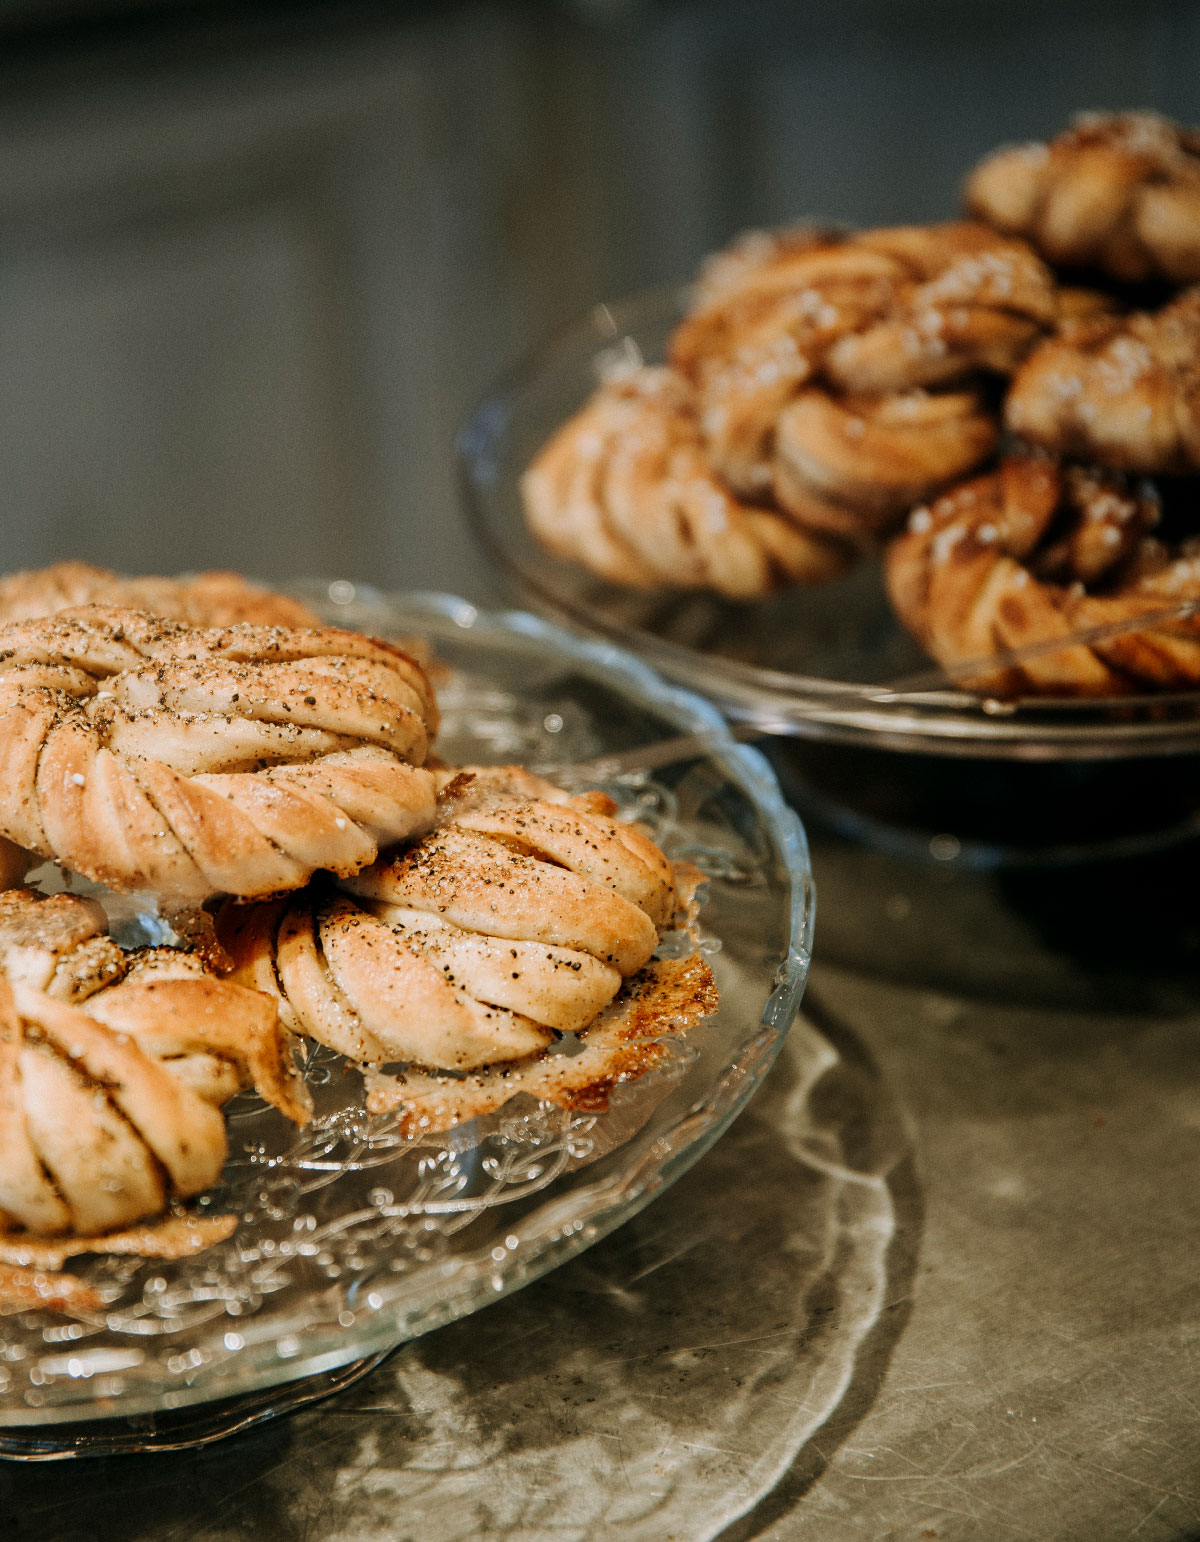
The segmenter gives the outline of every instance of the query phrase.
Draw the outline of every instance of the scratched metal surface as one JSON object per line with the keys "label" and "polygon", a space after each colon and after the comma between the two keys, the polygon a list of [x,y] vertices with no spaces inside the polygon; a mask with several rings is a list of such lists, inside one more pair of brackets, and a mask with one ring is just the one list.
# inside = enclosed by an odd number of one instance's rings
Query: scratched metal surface
{"label": "scratched metal surface", "polygon": [[405,1348],[365,1382],[320,1407],[201,1453],[0,1470],[0,1535],[13,1541],[368,1542],[622,1538],[1031,1539],[1185,1538],[1200,1535],[1200,1326],[1193,1255],[1200,1217],[1200,1062],[1197,901],[1180,900],[1197,851],[1082,872],[988,878],[911,865],[825,840],[817,843],[823,926],[805,1026],[748,1112],[696,1169],[633,1222],[578,1261],[507,1301]]}

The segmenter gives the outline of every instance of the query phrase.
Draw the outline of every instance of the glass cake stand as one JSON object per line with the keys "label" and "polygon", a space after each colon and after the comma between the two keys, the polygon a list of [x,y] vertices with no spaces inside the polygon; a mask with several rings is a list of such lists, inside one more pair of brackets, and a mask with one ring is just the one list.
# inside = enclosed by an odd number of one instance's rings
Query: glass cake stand
{"label": "glass cake stand", "polygon": [[448,761],[520,761],[546,773],[679,734],[703,734],[703,748],[656,774],[626,774],[605,785],[627,815],[643,822],[671,855],[697,864],[709,877],[700,914],[701,938],[721,991],[721,1007],[642,1080],[618,1087],[604,1113],[569,1113],[526,1098],[444,1136],[400,1137],[393,1116],[367,1116],[359,1075],[324,1049],[307,1062],[317,1117],[301,1132],[247,1094],[229,1106],[231,1156],[221,1188],[201,1198],[200,1209],[240,1217],[231,1239],[178,1263],[111,1257],[73,1260],[67,1268],[92,1286],[102,1304],[73,1314],[15,1309],[0,1317],[0,1455],[31,1460],[178,1448],[218,1438],[346,1386],[397,1344],[477,1310],[570,1258],[628,1219],[697,1160],[734,1118],[770,1068],[793,1021],[807,976],[814,911],[805,834],[760,754],[734,744],[713,707],[663,682],[638,661],[606,643],[582,641],[528,614],[488,614],[444,595],[386,598],[334,582],[314,596],[339,623],[428,644],[436,660],[443,724],[438,749]]}
{"label": "glass cake stand", "polygon": [[539,448],[616,366],[663,360],[669,335],[688,305],[686,288],[651,291],[595,308],[529,358],[484,400],[459,438],[459,462],[467,516],[475,537],[514,592],[541,613],[598,637],[620,640],[674,681],[711,699],[742,732],[772,736],[771,756],[788,792],[803,811],[855,836],[949,862],[1063,862],[1140,850],[1200,830],[1200,692],[1095,700],[1042,697],[1000,702],[943,684],[886,603],[879,562],[863,562],[847,576],[830,584],[789,588],[759,601],[736,603],[705,594],[629,591],[546,552],[525,529],[518,479]]}

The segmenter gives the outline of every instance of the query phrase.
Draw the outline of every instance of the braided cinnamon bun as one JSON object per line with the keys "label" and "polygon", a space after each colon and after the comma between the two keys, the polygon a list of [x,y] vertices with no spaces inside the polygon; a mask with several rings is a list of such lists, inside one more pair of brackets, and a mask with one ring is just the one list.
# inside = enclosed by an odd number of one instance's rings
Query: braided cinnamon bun
{"label": "braided cinnamon bun", "polygon": [[671,361],[698,385],[706,447],[715,469],[745,497],[769,494],[803,526],[869,536],[897,520],[914,501],[973,468],[993,450],[997,435],[993,414],[975,382],[980,373],[1007,374],[1058,317],[1057,300],[1049,273],[1024,243],[999,238],[982,224],[883,229],[837,239],[805,232],[753,238],[717,263],[699,286],[696,305],[672,338]]}
{"label": "braided cinnamon bun", "polygon": [[866,326],[846,331],[832,346],[824,361],[824,373],[833,385],[849,392],[876,393],[956,383],[980,370],[1007,375],[1057,317],[1057,299],[1051,274],[1023,242],[998,238],[986,226],[967,221],[933,226],[914,226],[867,231],[854,238],[861,247],[885,257],[895,268],[888,307]]}
{"label": "braided cinnamon bun", "polygon": [[171,1200],[192,1197],[217,1181],[226,1160],[227,1142],[220,1106],[244,1086],[254,1086],[292,1120],[302,1123],[310,1116],[307,1096],[291,1064],[289,1044],[270,999],[208,973],[199,959],[160,948],[125,955],[104,931],[103,913],[94,902],[66,894],[45,898],[22,890],[0,896],[0,1232],[40,1235],[105,1233],[160,1214]]}
{"label": "braided cinnamon bun", "polygon": [[999,236],[984,224],[962,221],[939,225],[884,228],[838,238],[786,231],[775,237],[755,233],[736,244],[732,255],[718,257],[698,285],[694,307],[677,329],[671,344],[672,363],[695,380],[706,381],[735,363],[775,365],[799,384],[820,374],[833,387],[863,395],[959,382],[980,368],[1007,374],[1057,315],[1054,283],[1047,269],[1024,242]]}
{"label": "braided cinnamon bun", "polygon": [[807,534],[774,511],[742,501],[713,473],[704,455],[693,390],[679,373],[663,368],[641,368],[601,387],[587,405],[552,437],[523,476],[521,488],[529,527],[550,551],[581,563],[608,581],[635,587],[707,588],[733,599],[752,598],[788,582],[821,580],[845,570],[849,554],[837,543]]}
{"label": "braided cinnamon bun", "polygon": [[1141,282],[1160,277],[1179,284],[1200,280],[1200,134],[1148,111],[1110,115],[1091,113],[1078,115],[1071,128],[1049,143],[1009,147],[989,155],[971,174],[964,190],[969,211],[1000,229],[1026,237],[1051,264],[1098,270],[1122,282]]}
{"label": "braided cinnamon bun", "polygon": [[[892,542],[885,557],[889,597],[905,626],[948,670],[1004,649],[1054,643],[1080,631],[1155,611],[1200,594],[1200,558],[1186,541],[1172,551],[1148,536],[1159,520],[1159,502],[1151,488],[1130,486],[1118,473],[1014,453],[996,471],[961,485],[911,516],[907,530]],[[1200,629],[1194,619],[1157,625],[1153,630],[1086,643],[1071,642],[963,683],[997,694],[1111,695],[1147,688],[1200,684]]]}
{"label": "braided cinnamon bun", "polygon": [[135,1039],[210,1103],[221,1104],[249,1086],[294,1122],[305,1123],[309,1114],[309,1095],[293,1066],[288,1038],[272,1013],[216,972],[228,965],[215,948],[145,947],[126,952],[109,935],[104,911],[97,901],[65,892],[48,897],[24,888],[0,894],[0,970],[13,986],[19,983],[83,1010],[96,1020]]}
{"label": "braided cinnamon bun", "polygon": [[40,617],[88,605],[101,605],[140,610],[193,626],[220,626],[244,623],[275,626],[313,627],[322,625],[319,617],[301,602],[249,582],[237,573],[225,571],[202,572],[184,580],[161,577],[123,578],[111,570],[78,561],[65,561],[40,569],[22,571],[0,578],[0,623]]}
{"label": "braided cinnamon bun", "polygon": [[999,436],[995,420],[974,392],[929,392],[917,390],[870,398],[838,397],[824,390],[802,391],[776,418],[773,487],[778,502],[805,528],[865,544],[894,527],[898,517],[929,493],[973,468],[994,449]]}
{"label": "braided cinnamon bun", "polygon": [[151,888],[161,896],[195,900],[220,892],[254,896],[300,887],[319,867],[350,874],[373,860],[380,848],[432,822],[434,793],[430,775],[419,768],[437,717],[432,691],[420,667],[394,647],[343,630],[236,627],[197,631],[138,612],[95,607],[0,628],[0,836],[115,889]]}
{"label": "braided cinnamon bun", "polygon": [[695,290],[694,304],[670,340],[670,369],[643,369],[606,386],[541,450],[522,483],[528,525],[545,545],[620,584],[710,588],[734,598],[752,597],[779,583],[825,578],[846,565],[845,545],[868,546],[918,499],[971,470],[992,452],[999,434],[983,377],[1008,374],[1060,315],[1051,274],[1028,247],[975,222],[886,229],[845,236],[810,230],[750,235],[710,261]]}
{"label": "braided cinnamon bun", "polygon": [[[434,831],[333,889],[248,907],[226,904],[218,918],[218,934],[234,961],[234,978],[274,996],[288,1025],[371,1067],[402,1060],[425,1091],[436,1085],[450,1110],[454,1085],[444,1074],[476,1073],[467,1114],[460,1105],[449,1123],[499,1105],[521,1089],[552,1098],[556,1079],[543,1064],[546,1052],[562,1032],[587,1037],[602,1019],[609,1029],[601,1062],[609,1081],[633,1073],[613,1023],[628,1004],[617,997],[641,992],[643,1039],[649,1039],[650,1001],[664,984],[650,964],[662,930],[672,923],[698,875],[685,866],[675,867],[642,832],[613,818],[614,806],[600,793],[571,797],[515,768],[476,768],[444,774],[440,824]],[[696,956],[687,965],[695,1005],[711,1011],[715,999],[707,966]],[[596,1064],[588,1062],[592,1095],[598,1098]],[[670,988],[678,996],[682,974],[670,970]],[[678,1031],[680,1024],[662,1020],[658,1032]],[[388,1107],[406,1102],[402,1091]]]}
{"label": "braided cinnamon bun", "polygon": [[1159,474],[1200,472],[1200,287],[1195,287],[1158,312],[1099,318],[1066,325],[1059,335],[1040,344],[1017,372],[1006,405],[1006,421],[1014,433],[1055,452],[1096,459],[1117,469]]}

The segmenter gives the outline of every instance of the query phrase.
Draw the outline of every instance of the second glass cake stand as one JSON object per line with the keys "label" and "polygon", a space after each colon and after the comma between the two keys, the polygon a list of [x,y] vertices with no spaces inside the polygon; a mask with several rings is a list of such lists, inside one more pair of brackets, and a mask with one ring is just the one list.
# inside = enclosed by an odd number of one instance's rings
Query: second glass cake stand
{"label": "second glass cake stand", "polygon": [[607,583],[545,551],[525,529],[519,479],[538,449],[615,367],[664,359],[668,337],[687,306],[687,290],[667,288],[598,306],[535,353],[484,400],[459,439],[460,467],[468,520],[477,540],[514,592],[544,615],[630,647],[672,680],[707,697],[742,731],[770,736],[772,760],[800,808],[853,836],[947,860],[990,862],[1063,862],[1145,849],[1200,830],[1200,692],[1099,700],[1036,698],[1002,703],[931,681],[931,668],[887,605],[878,562],[863,562],[848,576],[831,584],[795,587],[754,602],[734,603],[704,594],[630,591]]}

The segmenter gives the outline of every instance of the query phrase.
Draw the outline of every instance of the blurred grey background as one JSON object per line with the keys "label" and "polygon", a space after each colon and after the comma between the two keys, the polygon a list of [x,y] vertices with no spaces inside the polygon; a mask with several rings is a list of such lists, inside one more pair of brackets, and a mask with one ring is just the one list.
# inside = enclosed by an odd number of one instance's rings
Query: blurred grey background
{"label": "blurred grey background", "polygon": [[0,1],[0,514],[5,569],[76,555],[138,572],[233,564],[271,579],[320,574],[482,592],[489,580],[460,523],[451,454],[454,432],[491,379],[549,331],[600,298],[689,274],[703,254],[743,227],[818,213],[861,223],[950,215],[964,169],[994,143],[1054,133],[1074,108],[1148,106],[1200,121],[1200,7],[1180,0],[1038,4],[1017,0],[853,0],[826,6],[756,0],[576,0],[576,4],[190,5]]}

